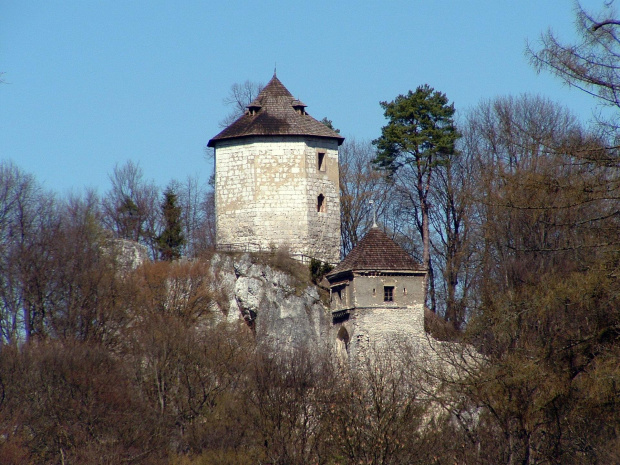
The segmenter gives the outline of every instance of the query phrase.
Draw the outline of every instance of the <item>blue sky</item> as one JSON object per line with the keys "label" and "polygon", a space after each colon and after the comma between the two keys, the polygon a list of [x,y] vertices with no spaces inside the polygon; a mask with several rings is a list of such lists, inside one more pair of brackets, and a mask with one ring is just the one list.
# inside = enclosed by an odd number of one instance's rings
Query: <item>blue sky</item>
{"label": "blue sky", "polygon": [[[93,186],[102,194],[109,188],[109,176],[115,165],[131,160],[139,164],[147,177],[163,188],[172,180],[197,176],[206,183],[213,165],[205,159],[204,146],[219,131],[218,122],[230,111],[222,103],[233,83],[248,80],[267,83],[277,65],[277,76],[290,91],[306,103],[308,112],[318,119],[329,117],[346,138],[371,139],[378,137],[384,120],[379,103],[426,83],[445,93],[461,113],[483,100],[505,95],[540,94],[565,105],[585,121],[590,117],[595,101],[546,74],[537,75],[524,52],[526,40],[536,45],[541,33],[550,28],[567,41],[575,40],[573,2],[557,0],[383,1],[175,1],[58,1],[0,0],[0,70],[6,83],[0,85],[0,160],[11,160],[45,186],[61,194]],[[602,8],[603,1],[582,1],[582,5],[596,12]]]}

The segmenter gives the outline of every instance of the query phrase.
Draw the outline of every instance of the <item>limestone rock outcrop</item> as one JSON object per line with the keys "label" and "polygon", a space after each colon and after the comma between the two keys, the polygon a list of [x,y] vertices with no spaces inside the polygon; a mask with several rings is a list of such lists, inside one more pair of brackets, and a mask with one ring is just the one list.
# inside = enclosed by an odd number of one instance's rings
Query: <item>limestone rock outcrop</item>
{"label": "limestone rock outcrop", "polygon": [[134,270],[149,260],[148,251],[145,246],[135,241],[118,238],[110,238],[105,244],[103,248],[105,253],[113,257],[119,270],[125,273]]}
{"label": "limestone rock outcrop", "polygon": [[216,312],[231,322],[244,319],[253,330],[258,343],[265,343],[282,349],[301,347],[312,349],[317,348],[328,340],[331,313],[324,305],[315,286],[302,284],[296,281],[293,275],[256,261],[248,253],[236,256],[217,254],[211,260],[212,281],[217,288],[212,290],[218,297],[214,304]]}

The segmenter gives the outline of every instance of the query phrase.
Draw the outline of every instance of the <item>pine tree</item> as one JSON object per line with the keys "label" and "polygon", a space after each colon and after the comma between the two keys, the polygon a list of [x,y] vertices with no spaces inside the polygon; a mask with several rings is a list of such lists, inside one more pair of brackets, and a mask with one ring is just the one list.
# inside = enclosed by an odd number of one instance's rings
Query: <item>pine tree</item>
{"label": "pine tree", "polygon": [[430,259],[430,229],[429,218],[430,202],[429,195],[436,168],[446,163],[449,157],[456,153],[455,144],[460,135],[454,124],[453,117],[455,111],[453,103],[449,105],[446,95],[427,85],[423,85],[405,95],[399,95],[393,102],[381,102],[388,124],[382,128],[382,135],[372,142],[377,146],[377,156],[374,162],[377,167],[386,171],[390,177],[413,202],[417,227],[420,232],[423,244],[423,265],[429,272],[429,277],[425,282],[425,297],[427,294],[429,281],[432,281],[432,271]]}
{"label": "pine tree", "polygon": [[157,242],[160,253],[161,259],[169,261],[180,257],[182,247],[185,243],[185,239],[182,232],[181,215],[181,207],[177,205],[177,196],[172,187],[168,187],[164,193],[164,198],[161,205],[164,227],[163,232],[157,237]]}

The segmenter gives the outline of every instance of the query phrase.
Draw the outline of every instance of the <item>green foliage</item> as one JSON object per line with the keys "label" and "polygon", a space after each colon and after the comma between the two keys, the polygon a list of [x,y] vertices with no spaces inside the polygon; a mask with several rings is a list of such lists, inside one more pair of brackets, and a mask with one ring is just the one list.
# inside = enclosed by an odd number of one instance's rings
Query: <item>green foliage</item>
{"label": "green foliage", "polygon": [[310,262],[309,266],[311,277],[311,279],[314,284],[318,284],[323,278],[323,277],[334,268],[329,264],[320,260],[312,258]]}
{"label": "green foliage", "polygon": [[181,254],[181,248],[185,243],[185,239],[182,230],[181,213],[181,209],[177,204],[177,195],[170,186],[164,193],[164,199],[161,205],[162,214],[164,222],[164,229],[157,239],[158,246],[162,260],[168,261],[179,258]]}
{"label": "green foliage", "polygon": [[130,161],[123,165],[117,165],[110,176],[111,188],[101,202],[102,222],[106,228],[114,232],[117,237],[139,242],[145,245],[153,247],[156,239],[154,232],[154,225],[157,214],[157,206],[158,188],[153,184],[144,180],[141,168]]}
{"label": "green foliage", "polygon": [[448,105],[448,100],[446,96],[427,85],[417,87],[415,92],[410,91],[405,95],[400,95],[392,102],[381,102],[388,124],[382,128],[382,135],[373,142],[377,147],[378,153],[375,162],[377,166],[393,174],[404,165],[415,164],[418,169],[429,169],[443,162],[446,156],[455,152],[455,142],[460,136],[453,122],[454,104]]}
{"label": "green foliage", "polygon": [[337,133],[340,133],[340,130],[335,128],[332,121],[326,117],[324,117],[320,122],[332,130]]}
{"label": "green foliage", "polygon": [[377,146],[377,156],[373,162],[378,168],[385,171],[390,179],[395,183],[397,191],[405,200],[405,205],[413,214],[415,224],[423,243],[422,266],[428,270],[429,279],[425,279],[424,290],[425,301],[430,300],[429,308],[435,310],[434,275],[430,252],[431,246],[430,218],[431,204],[429,196],[435,188],[436,171],[456,154],[455,143],[460,136],[453,121],[454,105],[449,105],[446,96],[427,85],[417,87],[415,92],[410,91],[405,95],[399,95],[393,102],[381,102],[388,124],[382,128],[382,135],[372,143]]}
{"label": "green foliage", "polygon": [[[125,195],[123,198],[122,202],[117,209],[118,218],[123,227],[122,237],[133,237],[129,235],[135,230],[140,229],[139,220],[139,210],[136,204],[129,196]],[[138,232],[142,234],[142,231]]]}

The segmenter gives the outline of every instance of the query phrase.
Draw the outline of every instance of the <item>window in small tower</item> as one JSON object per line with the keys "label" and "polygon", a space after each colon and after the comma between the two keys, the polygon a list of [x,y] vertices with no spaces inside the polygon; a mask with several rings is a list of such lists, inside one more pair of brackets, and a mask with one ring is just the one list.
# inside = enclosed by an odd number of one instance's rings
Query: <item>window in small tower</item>
{"label": "window in small tower", "polygon": [[326,171],[325,154],[324,152],[318,152],[317,155],[317,164],[318,170],[324,172]]}
{"label": "window in small tower", "polygon": [[384,286],[384,302],[393,302],[393,300],[394,286]]}
{"label": "window in small tower", "polygon": [[325,198],[323,194],[319,194],[319,195],[317,198],[317,212],[323,212],[323,214],[326,210],[326,205]]}
{"label": "window in small tower", "polygon": [[332,291],[332,302],[336,304],[341,307],[346,307],[348,303],[348,294],[346,285],[341,285],[333,288]]}

